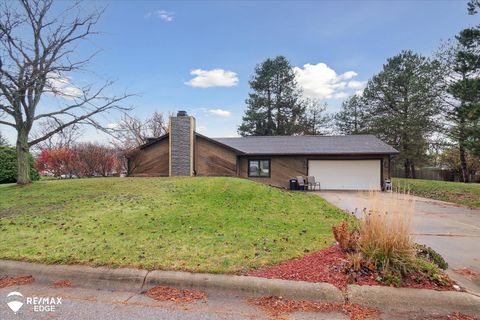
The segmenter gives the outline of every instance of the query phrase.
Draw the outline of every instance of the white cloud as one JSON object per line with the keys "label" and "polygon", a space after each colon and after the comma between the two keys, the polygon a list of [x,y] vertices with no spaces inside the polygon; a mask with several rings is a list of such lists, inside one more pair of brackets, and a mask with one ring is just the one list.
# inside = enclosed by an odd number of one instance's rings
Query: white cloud
{"label": "white cloud", "polygon": [[216,116],[224,118],[227,118],[231,116],[233,114],[229,111],[220,109],[209,109],[208,112],[209,113]]}
{"label": "white cloud", "polygon": [[303,90],[305,96],[314,99],[343,99],[352,94],[351,89],[362,89],[364,86],[364,82],[350,79],[352,79],[359,75],[353,71],[348,71],[342,74],[337,74],[337,72],[323,63],[316,64],[306,64],[302,67],[294,67],[294,71],[296,76],[296,80]]}
{"label": "white cloud", "polygon": [[110,123],[105,126],[109,129],[118,129],[120,125],[117,123]]}
{"label": "white cloud", "polygon": [[157,11],[147,12],[149,13],[145,14],[145,18],[148,18],[153,17],[158,18],[166,22],[170,22],[174,20],[174,13],[172,12],[167,11],[163,10],[155,10]]}
{"label": "white cloud", "polygon": [[335,93],[333,96],[334,99],[343,99],[347,98],[350,94],[346,92],[337,92],[339,93]]}
{"label": "white cloud", "polygon": [[57,96],[60,96],[67,99],[72,99],[76,98],[81,97],[83,93],[81,89],[75,86],[71,82],[71,78],[65,76],[59,73],[50,72],[47,76],[47,82],[46,84],[48,88],[50,93]]}
{"label": "white cloud", "polygon": [[197,128],[196,126],[196,131],[200,133],[205,133],[207,129],[207,127],[205,126],[198,126]]}
{"label": "white cloud", "polygon": [[204,70],[199,69],[192,70],[190,74],[196,76],[184,84],[194,87],[204,88],[213,87],[229,87],[236,86],[239,80],[236,73],[231,71],[227,71],[222,69]]}
{"label": "white cloud", "polygon": [[353,81],[349,81],[347,87],[353,89],[358,89],[356,90],[363,89],[365,87],[366,83],[366,81],[362,81],[352,80]]}

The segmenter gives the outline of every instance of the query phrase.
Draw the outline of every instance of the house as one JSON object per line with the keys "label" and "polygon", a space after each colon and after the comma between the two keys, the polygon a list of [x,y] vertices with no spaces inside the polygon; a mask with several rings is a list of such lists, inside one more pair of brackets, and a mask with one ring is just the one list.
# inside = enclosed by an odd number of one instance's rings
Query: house
{"label": "house", "polygon": [[290,179],[299,176],[314,176],[324,190],[381,190],[386,179],[390,179],[390,157],[398,151],[371,135],[337,136],[262,136],[223,138],[210,138],[195,132],[195,119],[182,111],[170,119],[169,133],[149,141],[135,150],[128,158],[128,175],[133,176],[222,176],[243,177],[275,186],[288,188]]}

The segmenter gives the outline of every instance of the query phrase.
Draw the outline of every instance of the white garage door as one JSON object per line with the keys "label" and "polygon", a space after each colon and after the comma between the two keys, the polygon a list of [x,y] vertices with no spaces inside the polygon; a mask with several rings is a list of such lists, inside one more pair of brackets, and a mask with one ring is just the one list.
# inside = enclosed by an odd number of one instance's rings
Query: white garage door
{"label": "white garage door", "polygon": [[320,183],[322,190],[380,190],[381,168],[381,160],[309,160],[308,165],[308,175],[315,177],[316,181]]}

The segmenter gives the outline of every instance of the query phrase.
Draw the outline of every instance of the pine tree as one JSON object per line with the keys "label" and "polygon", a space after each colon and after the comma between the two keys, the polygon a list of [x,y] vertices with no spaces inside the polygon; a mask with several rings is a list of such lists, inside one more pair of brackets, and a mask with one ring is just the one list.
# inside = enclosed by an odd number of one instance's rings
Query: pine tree
{"label": "pine tree", "polygon": [[302,131],[302,120],[305,115],[305,108],[301,102],[300,97],[300,91],[297,86],[294,73],[292,67],[286,58],[282,56],[278,56],[274,59],[268,59],[256,66],[254,75],[249,83],[251,88],[248,99],[246,101],[247,109],[243,117],[243,121],[238,130],[239,134],[243,136],[254,135],[264,135],[268,136],[279,135],[289,135],[300,134]]}
{"label": "pine tree", "polygon": [[387,60],[381,72],[370,79],[363,93],[363,98],[367,107],[369,120],[371,124],[371,131],[384,141],[395,147],[400,153],[396,158],[403,164],[406,178],[414,178],[415,167],[425,161],[428,138],[437,128],[438,116],[441,110],[440,95],[442,90],[439,63],[409,51],[402,51],[401,53]]}
{"label": "pine tree", "polygon": [[368,118],[366,114],[366,107],[360,95],[353,95],[343,102],[341,109],[339,112],[335,114],[335,125],[338,132],[345,135],[352,135],[366,133],[368,126]]}
{"label": "pine tree", "polygon": [[330,134],[332,131],[332,115],[326,113],[327,107],[327,103],[322,103],[318,100],[314,99],[306,99],[303,101],[305,108],[305,115],[304,120],[302,126],[303,130],[302,135],[321,135]]}
{"label": "pine tree", "polygon": [[463,29],[456,37],[456,44],[448,51],[446,68],[449,72],[446,74],[447,92],[453,99],[446,99],[447,103],[447,114],[449,121],[453,124],[450,129],[450,137],[458,144],[460,160],[462,170],[463,182],[469,182],[468,163],[466,152],[468,148],[473,154],[480,155],[480,27]]}

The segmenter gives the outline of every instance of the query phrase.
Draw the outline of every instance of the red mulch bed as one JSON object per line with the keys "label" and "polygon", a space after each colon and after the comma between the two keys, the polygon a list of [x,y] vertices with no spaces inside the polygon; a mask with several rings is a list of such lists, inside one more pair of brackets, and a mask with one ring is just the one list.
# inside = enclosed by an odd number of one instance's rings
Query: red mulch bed
{"label": "red mulch bed", "polygon": [[53,282],[51,286],[49,287],[55,288],[59,288],[72,287],[73,285],[71,281],[67,280],[58,280],[54,282]]}
{"label": "red mulch bed", "polygon": [[152,288],[145,292],[145,295],[153,299],[160,301],[188,302],[191,302],[195,300],[199,300],[206,299],[207,295],[204,291],[189,290],[185,290],[173,288],[157,286]]}
{"label": "red mulch bed", "polygon": [[15,278],[9,277],[0,277],[0,288],[16,285],[24,285],[29,284],[34,282],[34,278],[31,276],[22,276],[18,277],[13,277]]}
{"label": "red mulch bed", "polygon": [[[374,273],[368,274],[358,274],[354,277],[344,272],[347,261],[346,254],[340,250],[339,245],[334,245],[314,253],[303,257],[287,261],[278,265],[265,267],[255,270],[248,271],[246,275],[268,278],[314,282],[325,282],[330,283],[341,289],[345,289],[348,284],[371,285],[385,285],[384,283],[377,281],[378,274]],[[448,291],[454,291],[453,284],[449,286],[440,286],[424,277],[420,279],[414,279],[418,275],[413,275],[409,278],[405,279],[400,287],[421,288]]]}
{"label": "red mulch bed", "polygon": [[363,307],[356,304],[338,304],[299,300],[291,300],[275,296],[268,296],[270,297],[253,298],[246,300],[249,304],[260,307],[268,314],[272,316],[278,316],[282,314],[296,312],[321,312],[325,313],[334,312],[340,312],[348,316],[352,320],[375,319],[379,319],[379,314],[378,310]]}

